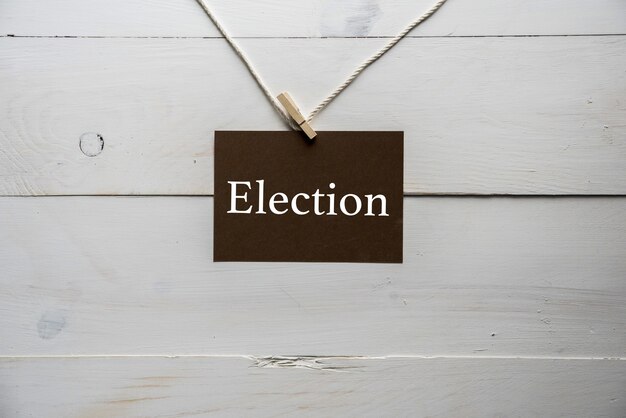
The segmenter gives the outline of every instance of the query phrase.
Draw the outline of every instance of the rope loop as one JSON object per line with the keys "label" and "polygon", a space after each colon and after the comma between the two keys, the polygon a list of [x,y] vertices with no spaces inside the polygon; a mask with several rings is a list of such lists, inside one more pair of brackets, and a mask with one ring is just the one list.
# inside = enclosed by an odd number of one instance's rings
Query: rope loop
{"label": "rope loop", "polygon": [[[356,68],[353,73],[349,75],[347,79],[332,92],[319,104],[312,111],[307,118],[307,122],[311,122],[317,115],[354,81],[364,70],[380,58],[411,32],[414,28],[434,14],[447,0],[438,0],[434,5],[407,26],[386,45]],[[282,108],[277,100],[272,94],[243,51],[229,35],[206,4],[204,0],[196,0],[219,31],[242,61],[270,103],[276,111],[282,118],[292,129],[297,130],[301,129]]]}

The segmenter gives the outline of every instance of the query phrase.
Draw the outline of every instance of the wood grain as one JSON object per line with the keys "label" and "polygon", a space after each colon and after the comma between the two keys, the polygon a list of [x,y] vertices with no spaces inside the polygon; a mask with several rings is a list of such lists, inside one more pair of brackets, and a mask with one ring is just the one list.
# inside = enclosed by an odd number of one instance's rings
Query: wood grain
{"label": "wood grain", "polygon": [[[594,37],[407,39],[371,68],[312,123],[315,130],[405,130],[405,194],[626,194],[626,127],[624,123],[626,80],[625,36]],[[40,39],[5,38],[0,40],[0,89],[0,195],[147,194],[208,195],[213,193],[213,131],[223,129],[279,130],[286,129],[223,39]],[[290,91],[305,114],[347,75],[355,65],[386,40],[382,39],[247,39],[242,42],[273,91]],[[81,151],[80,138],[97,138],[103,138],[103,149],[91,157]]]}
{"label": "wood grain", "polygon": [[[91,0],[87,2],[76,0],[58,0],[50,3],[34,0],[4,1],[0,10],[0,33],[24,36],[197,36],[218,36],[217,32],[194,0]],[[394,36],[410,21],[433,4],[434,0],[294,0],[288,2],[277,0],[257,2],[246,0],[212,1],[208,3],[232,35],[249,37]],[[449,2],[434,16],[414,31],[413,35],[440,36],[625,34],[626,30],[626,3],[620,0],[473,0]]]}
{"label": "wood grain", "polygon": [[[11,0],[0,2],[0,416],[55,418],[222,416],[397,417],[624,417],[626,413],[626,197],[405,197],[404,265],[264,263],[212,263],[212,197],[6,197],[50,195],[211,195],[213,191],[213,131],[221,129],[286,130],[241,65],[194,0]],[[626,54],[626,3],[622,0],[452,0],[365,74],[312,123],[316,130],[406,130],[405,194],[626,195]],[[353,69],[435,0],[232,0],[208,2],[250,56],[274,92],[290,91],[305,114]]]}
{"label": "wood grain", "polygon": [[405,198],[405,264],[397,265],[299,263],[212,263],[212,197],[86,197],[0,198],[0,266],[0,342],[0,355],[134,354],[359,355],[625,357],[626,348],[626,198]]}
{"label": "wood grain", "polygon": [[591,417],[622,418],[625,410],[626,361],[498,359],[425,359],[403,358],[379,359],[327,359],[303,360],[300,364],[311,364],[322,369],[290,368],[289,363],[279,368],[258,367],[258,363],[244,358],[126,358],[0,359],[0,411],[5,416],[63,418],[151,417],[155,418],[200,416],[233,417],[241,416],[252,417],[298,416],[317,417],[339,416],[346,417],[501,417]]}

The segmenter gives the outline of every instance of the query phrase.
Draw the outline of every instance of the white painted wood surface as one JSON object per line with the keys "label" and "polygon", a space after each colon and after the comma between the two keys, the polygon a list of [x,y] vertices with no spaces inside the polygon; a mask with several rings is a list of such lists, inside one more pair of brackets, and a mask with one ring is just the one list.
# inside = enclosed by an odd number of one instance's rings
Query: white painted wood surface
{"label": "white painted wood surface", "polygon": [[55,198],[0,198],[0,232],[0,265],[5,266],[0,295],[0,355],[129,354],[216,354],[271,355],[281,354],[360,355],[626,357],[626,198],[405,198],[405,260],[403,265],[298,263],[212,263],[212,198],[61,197]]}
{"label": "white painted wood surface", "polygon": [[[626,36],[587,37],[407,39],[364,74],[313,122],[315,130],[405,130],[405,193],[410,194],[626,194],[626,105],[623,97],[626,90]],[[0,195],[83,194],[212,194],[213,130],[226,129],[278,130],[286,128],[222,39],[42,39],[0,38],[0,96],[4,97],[0,119]],[[386,40],[378,39],[245,39],[244,45],[274,92],[290,91],[304,112],[314,107],[359,62]],[[103,135],[103,153],[91,158],[80,152],[79,137],[90,132]]]}
{"label": "white painted wood surface", "polygon": [[[194,0],[54,0],[4,0],[0,4],[0,417],[348,416],[475,417],[625,417],[626,413],[626,197],[406,197],[404,265],[211,263],[212,197],[10,197],[6,196],[126,194],[212,195],[212,132],[217,129],[285,129]],[[406,131],[405,194],[626,195],[626,2],[622,0],[450,0],[443,9],[370,69],[314,122],[315,129],[389,129]],[[305,112],[314,106],[360,62],[434,0],[301,0],[287,1],[211,0],[212,6],[257,65],[273,91],[289,90]],[[284,356],[273,362],[262,356]]]}
{"label": "white painted wood surface", "polygon": [[132,358],[0,359],[0,411],[11,417],[57,417],[72,418],[149,417],[154,418],[222,416],[227,417],[261,417],[294,416],[317,417],[438,417],[442,418],[493,417],[592,417],[623,418],[626,405],[623,389],[626,385],[626,361],[597,361],[502,359],[427,359],[405,358],[371,359],[318,359],[300,362],[322,368],[345,367],[339,371],[296,368],[259,368],[256,362],[243,358]]}
{"label": "white painted wood surface", "polygon": [[[91,0],[87,2],[79,0],[57,0],[53,2],[43,2],[35,0],[13,0],[0,3],[0,34],[12,34],[20,36],[219,36],[194,0]],[[260,1],[238,0],[206,0],[233,35],[243,37],[393,36],[415,16],[429,8],[436,0],[268,0]],[[439,12],[416,30],[412,35],[441,36],[462,36],[620,34],[626,33],[626,3],[621,0],[490,0],[450,1]]]}

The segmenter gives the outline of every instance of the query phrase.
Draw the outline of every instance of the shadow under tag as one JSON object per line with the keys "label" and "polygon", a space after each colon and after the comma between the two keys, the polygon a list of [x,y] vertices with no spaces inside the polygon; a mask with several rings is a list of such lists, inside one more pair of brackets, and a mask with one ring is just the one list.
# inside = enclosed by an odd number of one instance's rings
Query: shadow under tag
{"label": "shadow under tag", "polygon": [[214,214],[214,261],[337,262],[403,263],[403,132],[319,132],[314,141],[307,141],[299,131],[216,131],[215,137]]}

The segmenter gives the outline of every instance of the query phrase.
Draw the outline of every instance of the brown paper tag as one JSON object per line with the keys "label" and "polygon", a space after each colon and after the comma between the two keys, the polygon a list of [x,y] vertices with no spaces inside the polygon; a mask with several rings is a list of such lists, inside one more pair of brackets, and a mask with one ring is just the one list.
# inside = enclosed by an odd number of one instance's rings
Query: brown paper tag
{"label": "brown paper tag", "polygon": [[300,132],[218,131],[215,135],[214,239],[214,261],[364,262],[402,263],[403,182],[403,132],[319,132],[314,141],[307,142]]}

